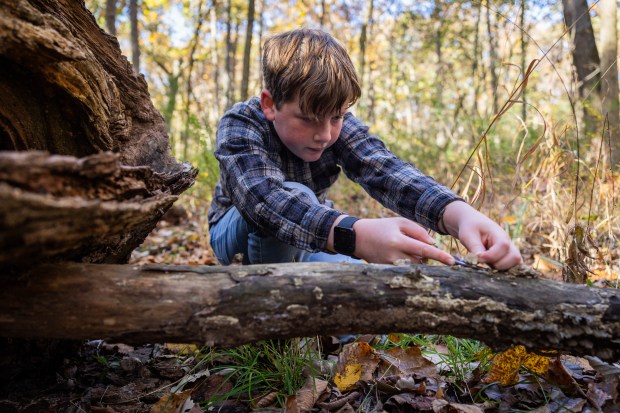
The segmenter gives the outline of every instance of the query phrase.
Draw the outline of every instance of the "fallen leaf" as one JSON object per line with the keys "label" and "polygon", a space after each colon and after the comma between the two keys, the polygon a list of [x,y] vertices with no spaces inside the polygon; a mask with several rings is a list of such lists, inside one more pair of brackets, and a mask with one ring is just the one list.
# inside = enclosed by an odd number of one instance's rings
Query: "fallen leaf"
{"label": "fallen leaf", "polygon": [[184,413],[181,409],[185,404],[188,399],[190,398],[191,390],[189,390],[176,394],[169,394],[165,395],[151,407],[151,413]]}
{"label": "fallen leaf", "polygon": [[286,396],[284,413],[301,413],[297,404],[297,400],[295,395],[288,395],[290,396]]}
{"label": "fallen leaf", "polygon": [[482,382],[489,383],[497,382],[505,386],[516,384],[518,380],[519,369],[523,366],[531,370],[533,373],[541,375],[546,373],[549,367],[549,358],[532,353],[528,353],[524,346],[519,345],[511,348],[501,353],[496,354],[492,362],[491,369],[484,378]]}
{"label": "fallen leaf", "polygon": [[439,373],[436,365],[432,362],[423,356],[420,347],[410,347],[405,349],[397,347],[391,349],[386,352],[378,352],[381,359],[379,374],[380,376],[387,375],[413,375],[424,378],[431,377],[438,377]]}
{"label": "fallen leaf", "polygon": [[407,393],[402,393],[390,397],[385,404],[386,409],[391,413],[405,413],[413,411],[415,412],[422,411],[432,411],[434,398],[426,396],[418,396]]}
{"label": "fallen leaf", "polygon": [[327,390],[328,382],[320,379],[308,377],[302,388],[298,390],[296,394],[297,404],[300,412],[310,411],[313,407],[321,395]]}
{"label": "fallen leaf", "polygon": [[373,374],[377,367],[380,361],[380,357],[376,352],[368,343],[362,342],[348,344],[344,346],[343,350],[339,356],[339,360],[336,369],[336,373],[334,377],[334,382],[341,392],[349,391],[355,388],[357,382],[361,380],[369,381],[373,379]]}
{"label": "fallen leaf", "polygon": [[473,405],[468,405],[456,403],[451,403],[445,400],[433,400],[432,404],[433,412],[436,413],[485,413],[480,407]]}

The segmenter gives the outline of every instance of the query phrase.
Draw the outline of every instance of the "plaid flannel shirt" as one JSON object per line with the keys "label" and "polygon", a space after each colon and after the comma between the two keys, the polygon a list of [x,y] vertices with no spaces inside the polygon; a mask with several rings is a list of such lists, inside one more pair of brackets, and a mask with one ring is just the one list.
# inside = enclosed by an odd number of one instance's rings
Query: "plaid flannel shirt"
{"label": "plaid flannel shirt", "polygon": [[[271,122],[266,119],[261,109],[259,98],[255,97],[246,102],[238,103],[222,117],[217,130],[215,156],[220,164],[220,175],[208,215],[209,226],[214,224],[234,205],[246,220],[261,231],[298,248],[314,252],[324,250],[331,227],[338,216],[345,213],[323,204],[327,190],[336,180],[341,170],[352,180],[358,183],[374,198],[389,209],[426,227],[439,232],[438,223],[447,204],[460,198],[410,164],[401,160],[388,150],[378,137],[370,135],[367,128],[349,112],[345,115],[341,132],[337,141],[323,153],[318,161],[306,162],[292,154],[281,142]],[[282,187],[285,181],[299,182],[312,189],[322,204],[314,204],[306,194]]]}

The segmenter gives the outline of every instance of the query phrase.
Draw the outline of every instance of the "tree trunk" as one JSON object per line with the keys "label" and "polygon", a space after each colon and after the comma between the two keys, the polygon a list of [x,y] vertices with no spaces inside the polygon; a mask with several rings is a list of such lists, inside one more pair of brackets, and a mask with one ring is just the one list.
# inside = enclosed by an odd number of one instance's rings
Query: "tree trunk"
{"label": "tree trunk", "polygon": [[214,0],[213,3],[210,14],[210,29],[211,33],[210,37],[211,57],[211,61],[213,68],[213,85],[214,89],[213,93],[215,98],[213,105],[215,109],[215,118],[219,119],[221,111],[220,84],[219,78],[220,70],[220,61],[218,56],[217,37],[217,2]]}
{"label": "tree trunk", "polygon": [[106,0],[105,7],[105,21],[107,30],[110,35],[116,36],[116,16],[117,8],[116,10],[117,0]]}
{"label": "tree trunk", "polygon": [[[527,49],[526,24],[525,23],[526,7],[527,3],[526,0],[522,0],[519,22],[520,31],[521,61],[522,82],[526,81],[525,80],[525,76],[527,69],[527,55],[526,57]],[[521,115],[523,123],[527,125],[527,113],[526,92],[526,88],[523,88],[520,99],[522,102],[521,106],[522,108]]]}
{"label": "tree trunk", "polygon": [[184,124],[182,140],[183,142],[183,159],[188,160],[190,137],[190,128],[191,122],[190,113],[190,109],[192,98],[192,93],[193,87],[192,78],[195,61],[195,57],[196,51],[200,42],[200,37],[203,23],[204,23],[206,14],[201,11],[205,0],[200,0],[197,7],[197,20],[192,39],[190,49],[188,60],[188,66],[186,74],[185,104],[184,107]]}
{"label": "tree trunk", "polygon": [[171,156],[163,118],[152,105],[145,80],[136,73],[121,52],[116,38],[104,33],[82,3],[72,1],[32,0],[0,0],[0,150],[12,151],[39,150],[47,153],[4,153],[0,158],[0,238],[3,244],[0,265],[20,265],[46,261],[71,260],[91,262],[125,263],[131,250],[140,244],[179,193],[191,185],[196,172],[187,165],[180,164]]}
{"label": "tree trunk", "polygon": [[617,44],[618,40],[617,29],[617,4],[615,0],[601,0],[599,4],[601,24],[601,46],[600,50],[601,70],[601,97],[603,109],[603,116],[608,115],[610,134],[609,145],[607,153],[611,153],[611,162],[610,166],[613,167],[620,162],[620,127],[619,94],[617,56]]}
{"label": "tree trunk", "polygon": [[480,76],[478,72],[478,62],[481,57],[480,54],[480,27],[482,16],[482,2],[478,1],[476,7],[476,19],[474,41],[474,46],[472,64],[472,78],[475,85],[473,89],[473,113],[472,117],[479,117],[480,115],[478,103],[480,84],[483,83],[484,76]]}
{"label": "tree trunk", "polygon": [[512,344],[522,344],[533,350],[558,350],[577,355],[588,354],[612,361],[620,359],[620,292],[612,289],[601,289],[534,278],[522,278],[530,273],[523,269],[502,273],[456,267],[416,265],[412,266],[318,263],[283,264],[219,267],[153,266],[145,267],[81,264],[48,265],[4,278],[0,298],[0,334],[9,337],[87,338],[99,337],[126,343],[139,343],[168,341],[205,343],[212,345],[234,346],[262,339],[352,333],[380,333],[401,332],[443,334],[480,339],[498,351]]}
{"label": "tree trunk", "polygon": [[596,114],[600,113],[601,103],[599,98],[600,94],[600,61],[596,44],[587,2],[586,0],[562,0],[565,23],[570,30],[573,43],[572,55],[577,77],[579,96],[582,102],[583,128],[587,136],[592,136],[596,132],[600,119]]}
{"label": "tree trunk", "polygon": [[247,21],[244,51],[242,72],[241,93],[241,100],[244,101],[248,99],[248,95],[250,72],[250,63],[252,44],[255,9],[255,0],[248,0],[248,16]]}
{"label": "tree trunk", "polygon": [[223,79],[224,81],[224,90],[225,104],[224,111],[229,110],[233,103],[233,49],[232,28],[233,24],[232,9],[232,0],[226,0],[226,31],[225,42],[226,46],[225,51],[225,66]]}
{"label": "tree trunk", "polygon": [[498,78],[496,70],[497,64],[497,48],[496,46],[494,28],[496,32],[497,30],[496,26],[493,26],[491,19],[491,8],[490,1],[487,0],[486,5],[487,32],[489,43],[489,71],[491,79],[492,106],[493,116],[499,112],[498,99]]}
{"label": "tree trunk", "polygon": [[140,55],[139,34],[138,17],[138,13],[139,9],[138,0],[130,0],[129,5],[131,34],[132,64],[136,73],[140,73]]}

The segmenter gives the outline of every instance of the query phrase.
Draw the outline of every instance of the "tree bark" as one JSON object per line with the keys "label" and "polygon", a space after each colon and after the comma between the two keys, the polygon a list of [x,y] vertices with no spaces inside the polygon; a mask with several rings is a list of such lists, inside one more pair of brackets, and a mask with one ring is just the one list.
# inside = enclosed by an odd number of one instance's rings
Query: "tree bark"
{"label": "tree bark", "polygon": [[498,78],[496,70],[497,64],[497,48],[495,36],[496,36],[497,26],[492,23],[491,16],[491,8],[490,1],[487,0],[486,5],[486,16],[487,32],[489,44],[489,70],[491,83],[492,105],[493,115],[495,115],[499,112],[498,95]]}
{"label": "tree bark", "polygon": [[106,0],[105,7],[105,21],[107,30],[110,35],[116,36],[116,12],[117,12],[116,8],[117,0]]}
{"label": "tree bark", "polygon": [[210,345],[233,346],[268,338],[354,333],[381,333],[400,332],[443,334],[480,339],[498,351],[512,344],[522,344],[533,350],[558,350],[577,355],[590,355],[613,361],[620,359],[620,292],[612,289],[601,289],[534,278],[522,278],[530,273],[523,269],[502,273],[458,267],[414,265],[399,266],[360,264],[308,263],[220,267],[160,266],[143,267],[83,264],[48,265],[22,273],[5,275],[0,293],[0,334],[7,337],[36,337],[80,339],[96,337],[128,343],[160,342],[165,341],[206,343]]}
{"label": "tree bark", "polygon": [[586,135],[593,135],[596,131],[600,120],[597,116],[600,112],[601,107],[600,96],[600,62],[587,2],[586,0],[562,0],[565,23],[570,30],[573,43],[572,55],[579,85],[578,91],[583,105],[583,124]]}
{"label": "tree bark", "polygon": [[138,0],[129,0],[130,22],[130,34],[131,40],[132,60],[132,64],[136,73],[140,73],[140,49],[139,34],[138,15],[139,7]]}
{"label": "tree bark", "polygon": [[51,156],[46,152],[0,152],[0,269],[5,265],[27,266],[42,262],[66,261],[70,260],[99,263],[126,263],[131,253],[144,239],[181,192],[193,181],[193,174],[184,171],[169,173],[157,173],[147,166],[130,167],[121,164],[118,155],[109,152],[85,157],[80,159],[68,156]]}
{"label": "tree bark", "polygon": [[250,63],[252,44],[255,10],[255,0],[248,0],[248,16],[246,24],[246,30],[244,50],[242,71],[241,94],[241,100],[244,101],[248,99],[249,95],[248,95],[250,72]]}
{"label": "tree bark", "polygon": [[617,4],[615,0],[601,0],[599,5],[600,9],[601,29],[600,55],[601,65],[601,95],[603,116],[608,115],[610,135],[607,147],[612,168],[620,162],[620,109],[618,75],[617,54],[618,50],[617,45],[618,41],[617,28]]}
{"label": "tree bark", "polygon": [[[163,118],[152,104],[144,78],[136,73],[121,52],[116,38],[105,33],[81,2],[48,0],[0,0],[0,150],[9,151],[0,155],[0,265],[30,265],[38,262],[66,260],[117,263],[126,262],[130,251],[139,245],[179,194],[193,183],[196,171],[186,164],[177,163],[171,155]],[[21,153],[13,151],[46,151]]]}

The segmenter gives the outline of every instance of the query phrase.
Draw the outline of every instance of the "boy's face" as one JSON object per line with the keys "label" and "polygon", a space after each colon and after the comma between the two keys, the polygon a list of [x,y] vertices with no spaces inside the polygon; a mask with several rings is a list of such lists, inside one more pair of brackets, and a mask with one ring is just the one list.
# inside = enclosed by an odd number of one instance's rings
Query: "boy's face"
{"label": "boy's face", "polygon": [[282,104],[280,109],[276,108],[270,93],[266,89],[261,92],[261,103],[262,109],[267,119],[273,122],[276,131],[283,144],[294,154],[301,159],[307,162],[317,161],[325,150],[336,142],[341,131],[343,120],[347,107],[343,107],[340,112],[326,118],[315,121],[307,117],[299,108],[299,99],[297,95],[292,101]]}

